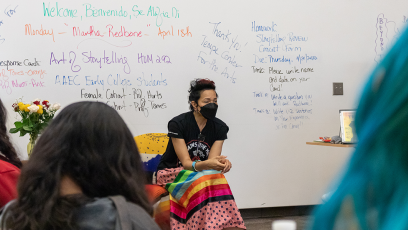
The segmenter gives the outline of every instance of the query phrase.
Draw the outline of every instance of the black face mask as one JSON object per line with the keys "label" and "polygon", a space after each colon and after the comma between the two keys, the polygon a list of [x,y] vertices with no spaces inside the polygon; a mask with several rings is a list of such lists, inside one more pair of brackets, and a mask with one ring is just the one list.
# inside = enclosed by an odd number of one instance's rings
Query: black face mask
{"label": "black face mask", "polygon": [[218,107],[218,105],[214,103],[210,103],[202,107],[201,108],[200,112],[206,119],[210,119],[211,120],[215,118]]}

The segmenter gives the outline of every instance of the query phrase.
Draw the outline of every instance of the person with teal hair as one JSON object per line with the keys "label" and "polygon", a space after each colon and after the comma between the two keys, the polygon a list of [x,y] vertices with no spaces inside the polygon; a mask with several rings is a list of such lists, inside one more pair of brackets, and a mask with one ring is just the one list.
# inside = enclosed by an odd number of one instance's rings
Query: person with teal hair
{"label": "person with teal hair", "polygon": [[316,230],[345,229],[372,230],[391,230],[408,229],[408,85],[408,30],[405,30],[397,42],[375,69],[371,75],[363,91],[356,114],[355,125],[359,142],[351,158],[330,199],[315,210],[313,220],[309,229]]}

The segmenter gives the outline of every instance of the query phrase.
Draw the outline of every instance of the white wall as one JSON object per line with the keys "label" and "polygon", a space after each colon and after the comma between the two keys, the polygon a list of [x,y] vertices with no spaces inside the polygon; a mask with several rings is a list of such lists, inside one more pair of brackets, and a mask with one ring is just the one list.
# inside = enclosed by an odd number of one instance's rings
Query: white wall
{"label": "white wall", "polygon": [[[103,1],[72,1],[56,2],[3,0],[0,4],[0,61],[21,61],[23,66],[0,66],[0,96],[10,112],[8,127],[18,118],[11,110],[11,104],[20,97],[27,102],[35,98],[47,99],[51,102],[59,102],[64,106],[75,101],[88,100],[82,97],[80,92],[95,93],[97,89],[102,97],[101,101],[126,107],[119,111],[135,136],[152,132],[166,132],[168,119],[188,110],[187,95],[189,81],[195,78],[210,78],[216,82],[219,99],[219,118],[225,121],[230,127],[229,137],[224,146],[223,153],[233,162],[233,169],[227,176],[239,207],[246,208],[317,204],[328,185],[349,157],[351,149],[310,146],[304,144],[321,136],[338,135],[339,125],[338,110],[356,108],[357,100],[361,88],[380,53],[379,36],[383,30],[383,45],[385,50],[391,45],[403,27],[408,3],[404,1],[387,1],[369,0],[336,2],[319,0],[257,1]],[[97,59],[104,57],[104,51],[109,58],[113,51],[117,58],[126,58],[127,64],[88,63],[90,54]],[[11,136],[24,159],[28,137]],[[91,9],[114,10],[127,16],[103,16],[93,17]],[[269,74],[269,67],[284,72],[294,69],[313,68],[313,73]],[[332,82],[344,82],[344,96],[332,96]],[[84,32],[89,32],[91,26],[102,35],[73,36],[73,28],[77,27]],[[120,32],[121,27],[137,33],[129,37],[113,37],[109,30]],[[26,35],[26,25],[35,30],[45,29],[54,35]],[[142,97],[146,102],[145,111],[140,111],[141,98],[134,97],[134,90],[142,92]],[[271,62],[268,55],[278,58],[291,58],[291,63]],[[143,64],[139,58],[140,54],[153,56],[153,62]],[[258,26],[270,26],[274,31],[253,31],[253,23]],[[275,43],[261,42],[260,37],[285,38]],[[126,95],[124,99],[107,98],[105,94],[113,92]],[[29,70],[43,70],[46,74],[29,76]],[[119,75],[125,85],[116,85],[112,78]],[[384,27],[380,28],[376,18],[383,13]],[[26,58],[31,62],[38,61],[39,66],[24,66]],[[280,90],[271,92],[270,77],[278,79],[272,86]],[[279,82],[279,77],[294,78],[293,82]],[[104,80],[104,85],[91,85],[91,80]],[[161,95],[157,98],[148,98],[147,91]],[[306,111],[298,120],[291,120],[298,112]],[[298,61],[297,57],[307,56],[315,60]],[[73,81],[63,84],[63,76],[70,76]],[[254,73],[254,68],[263,68],[265,73]],[[152,80],[161,85],[151,86],[145,84]],[[67,16],[67,9],[76,14],[73,18]],[[26,82],[25,87],[14,87],[16,83]],[[18,72],[22,71],[23,75],[13,75],[11,69]],[[164,58],[160,63],[156,63],[157,55]],[[153,110],[151,103],[163,106]],[[296,94],[304,98],[287,99]],[[159,35],[160,31],[169,32],[168,36]],[[40,83],[41,87],[33,87],[33,82]],[[270,52],[259,52],[263,48],[268,48]],[[274,96],[282,96],[281,100],[270,98]],[[60,16],[56,12],[57,3],[60,10]],[[159,13],[156,17],[150,8]],[[136,10],[144,10],[138,16]],[[66,60],[56,64],[64,56]],[[284,113],[275,115],[274,110]],[[254,92],[263,96],[256,98]],[[181,36],[181,30],[188,34]],[[53,18],[45,10],[44,5],[48,10]],[[308,80],[300,82],[301,77]],[[293,50],[286,50],[286,45]]]}

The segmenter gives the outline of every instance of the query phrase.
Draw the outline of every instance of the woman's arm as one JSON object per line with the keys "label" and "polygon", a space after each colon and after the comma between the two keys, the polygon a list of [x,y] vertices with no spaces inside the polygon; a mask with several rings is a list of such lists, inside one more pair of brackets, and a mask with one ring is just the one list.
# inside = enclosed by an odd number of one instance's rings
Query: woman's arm
{"label": "woman's arm", "polygon": [[211,147],[209,154],[208,159],[212,159],[218,156],[221,156],[222,148],[224,141],[225,140],[217,140],[219,141],[215,141]]}
{"label": "woman's arm", "polygon": [[[193,170],[192,166],[192,162],[189,155],[184,139],[170,137],[173,144],[176,153],[184,168],[189,170]],[[205,161],[197,162],[195,166],[196,170],[199,171],[210,169],[213,169],[219,171],[224,169],[226,165],[221,161],[225,159],[225,157],[221,156],[216,156],[211,159],[209,159]],[[211,148],[210,155],[212,150]]]}

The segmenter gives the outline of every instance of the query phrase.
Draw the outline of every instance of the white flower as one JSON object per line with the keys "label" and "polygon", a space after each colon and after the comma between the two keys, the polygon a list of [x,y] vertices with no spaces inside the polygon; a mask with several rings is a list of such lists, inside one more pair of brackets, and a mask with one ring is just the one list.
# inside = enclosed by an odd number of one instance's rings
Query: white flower
{"label": "white flower", "polygon": [[51,110],[57,111],[58,110],[62,107],[61,106],[59,103],[55,103],[51,106]]}
{"label": "white flower", "polygon": [[34,104],[35,105],[30,105],[32,106],[27,107],[30,111],[30,113],[35,113],[39,110],[39,106],[38,106]]}

